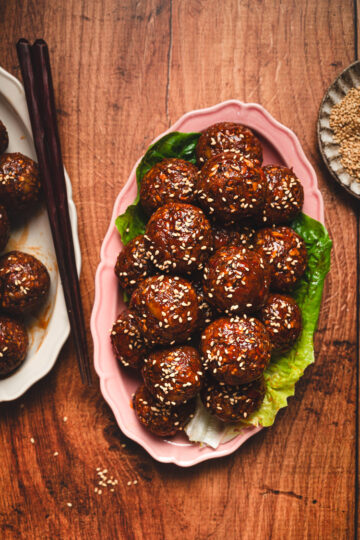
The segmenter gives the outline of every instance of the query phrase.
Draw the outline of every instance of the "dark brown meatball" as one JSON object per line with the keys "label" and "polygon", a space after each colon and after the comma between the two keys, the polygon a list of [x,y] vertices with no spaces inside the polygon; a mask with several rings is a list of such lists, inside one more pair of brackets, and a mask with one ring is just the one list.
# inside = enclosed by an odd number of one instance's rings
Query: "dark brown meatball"
{"label": "dark brown meatball", "polygon": [[300,308],[293,298],[289,296],[278,294],[271,294],[263,307],[259,313],[259,317],[265,326],[273,346],[273,351],[278,353],[290,350],[296,341],[300,334],[302,329],[302,318]]}
{"label": "dark brown meatball", "polygon": [[8,146],[9,140],[8,133],[6,128],[2,121],[0,121],[0,154],[4,153],[6,150]]}
{"label": "dark brown meatball", "polygon": [[282,166],[268,165],[263,168],[267,182],[267,187],[264,210],[260,221],[267,226],[289,223],[301,212],[304,200],[304,192],[300,181],[291,169]]}
{"label": "dark brown meatball", "polygon": [[1,315],[0,318],[0,377],[4,377],[10,374],[22,364],[26,356],[28,348],[28,335],[25,326],[20,322],[8,317]]}
{"label": "dark brown meatball", "polygon": [[33,311],[43,303],[48,293],[50,286],[50,277],[45,265],[32,255],[18,251],[12,251],[0,257],[0,305],[3,310],[12,314],[19,315],[27,314]]}
{"label": "dark brown meatball", "polygon": [[18,215],[23,212],[29,212],[39,202],[41,185],[39,177],[38,166],[33,160],[20,153],[6,153],[0,159],[0,200],[5,206],[11,215]]}
{"label": "dark brown meatball", "polygon": [[266,180],[262,169],[249,160],[238,154],[229,152],[213,156],[203,167],[199,176],[197,187],[197,193],[199,204],[207,214],[219,222],[225,224],[231,224],[246,219],[260,216],[264,206],[266,190]]}
{"label": "dark brown meatball", "polygon": [[130,312],[126,311],[119,315],[113,326],[110,334],[113,351],[118,361],[125,367],[131,367],[138,370],[143,364],[143,360],[148,351],[148,347],[143,338],[133,315]]}
{"label": "dark brown meatball", "polygon": [[10,224],[7,212],[4,206],[0,204],[0,251],[2,251],[5,247],[9,239],[10,235]]}
{"label": "dark brown meatball", "polygon": [[219,310],[231,313],[236,313],[251,312],[256,310],[264,304],[268,295],[270,281],[268,267],[261,255],[254,251],[245,248],[241,248],[234,246],[220,249],[210,258],[204,272],[203,283],[204,293],[209,303]]}
{"label": "dark brown meatball", "polygon": [[271,352],[271,345],[269,336],[263,324],[258,319],[245,317],[239,318],[221,318],[210,324],[204,331],[201,338],[201,350],[205,369],[209,371],[214,378],[222,382],[232,385],[245,384],[257,379],[262,375],[270,360]]}
{"label": "dark brown meatball", "polygon": [[142,179],[140,191],[140,200],[143,207],[147,214],[150,215],[160,207],[167,203],[173,202],[188,203],[194,203],[196,199],[195,192],[198,170],[196,166],[184,160],[176,158],[169,158],[158,163],[148,171]]}
{"label": "dark brown meatball", "polygon": [[184,342],[196,328],[198,316],[198,302],[196,292],[189,282],[176,276],[166,276],[162,275],[150,277],[142,281],[131,297],[130,309],[134,314],[139,325],[140,330],[144,337],[154,344],[172,344]]}
{"label": "dark brown meatball", "polygon": [[119,279],[120,285],[130,296],[141,280],[149,276],[153,273],[148,257],[147,249],[145,245],[144,235],[138,235],[125,246],[118,256],[115,267],[115,273]]}
{"label": "dark brown meatball", "polygon": [[194,415],[195,407],[195,399],[176,406],[168,406],[157,402],[143,384],[137,390],[133,398],[133,404],[135,413],[140,423],[153,434],[163,437],[168,436],[172,436],[182,429]]}
{"label": "dark brown meatball", "polygon": [[201,166],[212,157],[226,151],[236,151],[243,155],[258,165],[262,164],[262,148],[260,142],[255,136],[250,129],[241,124],[228,122],[223,122],[212,125],[201,134],[196,147],[196,153],[198,162]]}
{"label": "dark brown meatball", "polygon": [[214,320],[215,316],[215,311],[206,300],[204,292],[201,283],[197,282],[192,282],[193,287],[195,290],[197,295],[199,311],[198,316],[197,329],[201,331],[209,324]]}
{"label": "dark brown meatball", "polygon": [[240,247],[251,247],[253,239],[255,235],[256,230],[249,227],[241,227],[236,229],[232,228],[227,228],[216,225],[212,226],[213,238],[213,250],[215,251],[221,248],[226,247],[233,245]]}
{"label": "dark brown meatball", "polygon": [[202,363],[199,353],[195,348],[188,346],[179,346],[171,348],[155,351],[145,358],[142,372],[145,384],[150,392],[157,400],[166,405],[176,405],[187,401],[195,397],[202,387],[203,379]]}
{"label": "dark brown meatball", "polygon": [[189,274],[203,269],[204,265],[208,258],[212,248],[212,234],[210,224],[201,209],[191,205],[176,203],[168,203],[157,210],[152,216],[147,224],[145,237],[150,255],[150,260],[161,271],[185,274]]}
{"label": "dark brown meatball", "polygon": [[285,292],[292,289],[304,273],[307,265],[307,252],[305,244],[302,238],[294,231],[290,227],[282,226],[281,227],[265,228],[258,231],[255,237],[254,247],[266,260],[270,267],[271,289]]}
{"label": "dark brown meatball", "polygon": [[264,378],[261,378],[245,385],[232,386],[222,383],[210,384],[202,389],[201,396],[204,405],[209,412],[214,415],[222,421],[227,423],[231,422],[235,422],[247,419],[250,414],[259,409],[264,398],[266,390]]}

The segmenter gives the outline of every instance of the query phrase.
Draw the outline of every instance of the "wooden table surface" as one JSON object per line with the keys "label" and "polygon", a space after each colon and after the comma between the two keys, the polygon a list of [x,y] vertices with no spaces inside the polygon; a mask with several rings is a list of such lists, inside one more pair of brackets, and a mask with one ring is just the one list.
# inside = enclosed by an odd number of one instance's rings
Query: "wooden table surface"
{"label": "wooden table surface", "polygon": [[[83,263],[81,285],[88,329],[94,294],[94,279],[101,243],[110,221],[113,202],[134,164],[153,138],[186,112],[231,98],[260,103],[276,118],[295,132],[316,171],[325,203],[326,223],[334,244],[331,272],[327,280],[316,342],[316,364],[307,370],[287,408],[278,415],[275,425],[252,438],[233,455],[186,469],[157,463],[141,447],[124,437],[99,391],[98,379],[91,390],[81,385],[71,340],[65,345],[53,371],[17,401],[0,405],[0,539],[208,539],[349,539],[356,536],[358,491],[358,287],[359,205],[336,186],[323,166],[316,145],[316,117],[323,93],[338,73],[358,57],[356,6],[353,0],[190,0],[12,0],[1,4],[0,64],[17,77],[21,77],[14,44],[19,37],[44,37],[50,45],[64,159],[71,178],[78,214]],[[114,490],[96,494],[97,467],[106,468],[119,482]]]}

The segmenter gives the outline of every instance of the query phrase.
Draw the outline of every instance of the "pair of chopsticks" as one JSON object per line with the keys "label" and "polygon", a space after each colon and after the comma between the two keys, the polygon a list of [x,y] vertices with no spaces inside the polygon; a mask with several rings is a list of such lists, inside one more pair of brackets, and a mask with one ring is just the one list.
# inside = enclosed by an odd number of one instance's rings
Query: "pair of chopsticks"
{"label": "pair of chopsticks", "polygon": [[27,40],[21,38],[17,44],[17,51],[22,74],[39,167],[59,270],[64,292],[65,301],[75,344],[78,363],[83,383],[91,384],[91,377],[84,319],[74,249],[72,231],[69,213],[66,187],[56,115],[55,103],[48,48],[45,40],[36,40],[32,47]]}

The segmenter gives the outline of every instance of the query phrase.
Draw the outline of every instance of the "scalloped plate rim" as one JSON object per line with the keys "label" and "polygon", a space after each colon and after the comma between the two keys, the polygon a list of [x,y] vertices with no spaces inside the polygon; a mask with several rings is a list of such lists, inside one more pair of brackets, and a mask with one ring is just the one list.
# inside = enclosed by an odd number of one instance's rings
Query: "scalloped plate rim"
{"label": "scalloped plate rim", "polygon": [[[238,436],[214,449],[193,444],[199,451],[197,456],[190,459],[181,459],[178,452],[159,454],[147,440],[148,434],[136,433],[129,429],[122,417],[118,407],[108,390],[107,383],[112,380],[112,376],[101,369],[100,352],[102,340],[97,331],[97,318],[100,314],[101,306],[101,278],[108,265],[105,250],[115,227],[115,220],[118,214],[118,209],[122,200],[132,186],[137,166],[142,158],[142,155],[135,164],[126,183],[116,197],[109,227],[104,238],[100,252],[100,259],[95,278],[95,295],[90,326],[94,344],[94,366],[100,380],[100,387],[103,397],[110,407],[122,432],[131,439],[139,444],[156,460],[163,463],[172,463],[182,467],[190,467],[206,460],[225,456],[234,452],[249,438],[263,429],[261,426],[249,428]],[[317,201],[318,220],[324,224],[324,208],[323,199],[318,187],[316,174],[311,164],[307,158],[295,133],[275,119],[267,110],[257,103],[246,103],[232,99],[217,104],[213,106],[187,112],[165,131],[152,140],[149,146],[165,135],[178,129],[187,119],[220,111],[223,108],[233,105],[242,109],[254,109],[264,117],[276,130],[281,131],[292,145],[298,160],[307,169],[311,187],[311,192]],[[281,149],[275,148],[282,155]]]}

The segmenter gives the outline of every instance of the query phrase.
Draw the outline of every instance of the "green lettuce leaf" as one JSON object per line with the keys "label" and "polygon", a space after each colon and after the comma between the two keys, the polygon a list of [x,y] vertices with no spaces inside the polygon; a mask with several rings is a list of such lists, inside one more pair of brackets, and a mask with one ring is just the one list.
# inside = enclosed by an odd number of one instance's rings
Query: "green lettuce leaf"
{"label": "green lettuce leaf", "polygon": [[129,206],[125,212],[117,217],[115,224],[121,236],[122,242],[125,245],[138,235],[144,233],[147,221],[147,218],[141,207],[139,196],[141,181],[144,176],[155,164],[164,159],[174,157],[181,158],[194,164],[196,163],[195,149],[200,133],[189,133],[173,132],[166,135],[149,147],[138,166],[136,172],[138,191],[137,196],[133,204]]}
{"label": "green lettuce leaf", "polygon": [[[203,408],[196,418],[197,426],[191,421],[186,429],[193,441],[204,442],[208,439],[208,426],[211,433],[211,446],[215,447],[219,444],[237,436],[242,429],[247,426],[271,426],[274,422],[277,413],[281,408],[286,407],[288,398],[295,394],[295,384],[302,376],[306,367],[314,362],[313,338],[317,325],[321,303],[324,280],[330,268],[330,256],[332,244],[324,225],[302,213],[290,226],[304,239],[308,252],[308,265],[305,273],[292,295],[298,303],[302,312],[303,328],[300,338],[290,352],[273,357],[264,374],[266,385],[266,395],[261,407],[244,422],[219,428],[216,439],[211,415]],[[201,432],[201,440],[197,437]]]}
{"label": "green lettuce leaf", "polygon": [[[301,309],[303,320],[303,331],[297,343],[291,351],[273,358],[265,372],[266,394],[262,407],[250,416],[247,421],[229,426],[216,422],[203,407],[199,406],[196,415],[186,428],[190,440],[209,444],[213,447],[236,436],[243,429],[248,426],[269,426],[273,424],[278,411],[287,405],[287,399],[295,394],[295,384],[303,374],[307,366],[314,362],[313,338],[316,328],[320,309],[324,280],[330,268],[330,255],[332,243],[323,225],[302,213],[290,226],[304,239],[307,247],[309,259],[306,272],[293,294]],[[136,174],[138,187],[138,193],[134,202],[126,211],[116,219],[116,225],[124,244],[145,231],[147,219],[141,207],[139,199],[139,189],[143,177],[153,165],[165,158],[178,157],[196,164],[195,149],[200,134],[174,132],[165,136],[149,147],[137,168]]]}
{"label": "green lettuce leaf", "polygon": [[269,426],[273,424],[276,415],[279,409],[287,405],[287,399],[295,393],[295,384],[303,374],[307,366],[314,362],[313,338],[317,325],[320,310],[323,287],[325,278],[330,268],[330,255],[332,244],[327,232],[323,225],[305,214],[301,214],[292,224],[292,228],[304,239],[308,252],[308,265],[305,273],[298,286],[292,295],[299,305],[302,312],[303,328],[301,335],[295,346],[287,354],[282,354],[272,359],[265,373],[266,389],[266,396],[260,409],[249,417],[249,423],[253,425]]}
{"label": "green lettuce leaf", "polygon": [[144,234],[146,225],[146,217],[141,207],[140,203],[136,203],[129,206],[125,212],[117,217],[115,223],[124,245],[128,243],[139,234]]}

